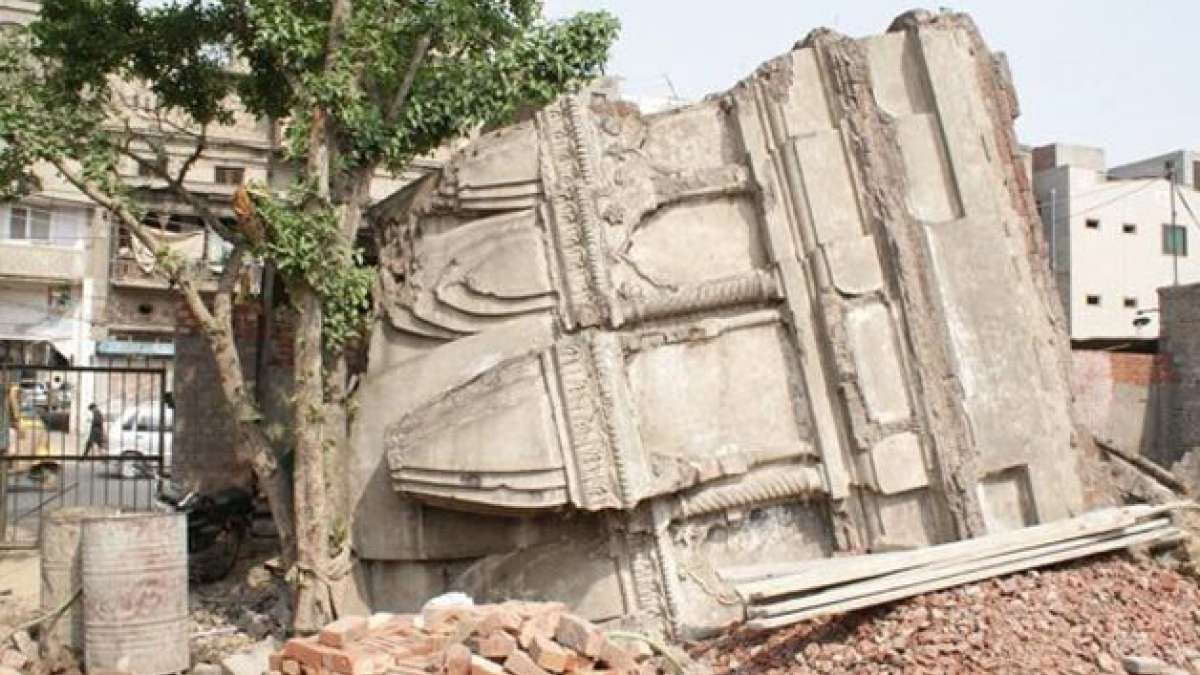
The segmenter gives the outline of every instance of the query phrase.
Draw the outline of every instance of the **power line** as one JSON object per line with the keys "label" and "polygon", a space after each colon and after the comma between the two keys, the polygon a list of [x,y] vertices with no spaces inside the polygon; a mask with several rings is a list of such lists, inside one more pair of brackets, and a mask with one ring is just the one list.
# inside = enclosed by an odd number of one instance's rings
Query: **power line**
{"label": "power line", "polygon": [[1194,225],[1200,230],[1200,218],[1199,220],[1187,200],[1186,195],[1181,191],[1176,191],[1182,203],[1192,219]]}
{"label": "power line", "polygon": [[[1067,201],[1073,198],[1081,198],[1090,195],[1108,191],[1114,186],[1107,185],[1096,189],[1080,192],[1072,192],[1068,189],[1060,190],[1062,194],[1052,199],[1048,198],[1035,200],[1039,206],[1053,202],[1059,203]],[[1144,180],[1142,179],[1128,179],[1131,180]],[[1155,179],[1144,179],[1153,181]]]}
{"label": "power line", "polygon": [[1117,196],[1111,199],[1071,213],[1066,217],[1070,218],[1090,212],[1102,207],[1121,201],[1138,193],[1156,184],[1156,180],[1149,180],[1148,182],[1132,190]]}

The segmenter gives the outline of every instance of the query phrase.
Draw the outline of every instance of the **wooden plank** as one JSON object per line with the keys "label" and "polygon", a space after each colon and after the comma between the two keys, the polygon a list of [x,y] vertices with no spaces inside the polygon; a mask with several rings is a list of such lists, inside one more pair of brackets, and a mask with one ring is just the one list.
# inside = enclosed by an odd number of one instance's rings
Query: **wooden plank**
{"label": "wooden plank", "polygon": [[774,617],[758,619],[748,622],[747,626],[754,630],[765,630],[789,625],[820,616],[851,611],[995,577],[1124,548],[1156,541],[1183,534],[1176,528],[1169,527],[1105,540],[1087,546],[1045,555],[1026,558],[1011,563],[963,573],[903,588],[899,588],[887,593]]}
{"label": "wooden plank", "polygon": [[934,568],[919,568],[847,585],[793,599],[751,607],[748,612],[753,617],[775,617],[805,611],[836,607],[848,602],[865,601],[868,605],[882,603],[896,591],[978,571],[1083,549],[1147,533],[1156,533],[1156,537],[1164,536],[1162,532],[1170,528],[1170,519],[1161,518],[1134,525],[1117,532],[1108,532],[1046,545],[1035,549],[1024,549],[1002,555]]}
{"label": "wooden plank", "polygon": [[826,565],[801,568],[795,574],[739,584],[736,589],[743,599],[749,602],[822,588],[933,564],[970,560],[1126,527],[1155,512],[1155,507],[1138,505],[1093,511],[1074,518],[985,536],[903,552],[825,559]]}

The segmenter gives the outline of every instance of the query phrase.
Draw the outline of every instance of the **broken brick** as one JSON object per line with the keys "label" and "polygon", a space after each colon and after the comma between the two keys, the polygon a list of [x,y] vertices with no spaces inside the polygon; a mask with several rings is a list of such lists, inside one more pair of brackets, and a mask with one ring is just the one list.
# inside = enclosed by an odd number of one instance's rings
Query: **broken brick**
{"label": "broken brick", "polygon": [[556,610],[548,610],[543,612],[536,612],[531,614],[530,618],[525,621],[521,628],[518,638],[521,647],[528,649],[534,638],[539,636],[549,638],[554,638],[562,613]]}
{"label": "broken brick", "polygon": [[538,666],[530,656],[524,652],[517,650],[512,653],[504,662],[504,669],[514,675],[550,675],[547,671]]}
{"label": "broken brick", "polygon": [[598,627],[589,621],[573,614],[563,614],[559,619],[554,636],[559,643],[584,655],[591,657],[596,657],[606,641],[603,634]]}
{"label": "broken brick", "polygon": [[465,620],[473,618],[475,613],[473,607],[459,606],[449,607],[432,607],[425,609],[422,615],[423,626],[426,631],[433,633],[451,633]]}
{"label": "broken brick", "polygon": [[618,646],[606,638],[602,638],[602,644],[597,654],[597,660],[612,668],[627,673],[634,673],[637,669],[637,663],[633,654]]}
{"label": "broken brick", "polygon": [[517,634],[520,630],[524,621],[517,612],[500,607],[488,610],[483,616],[476,629],[479,634],[486,635],[498,630],[505,630]]}
{"label": "broken brick", "polygon": [[547,637],[535,636],[528,650],[529,655],[537,665],[546,670],[557,673],[561,673],[565,671],[570,660],[570,651]]}
{"label": "broken brick", "polygon": [[445,651],[443,671],[446,675],[469,675],[471,667],[471,661],[472,655],[470,650],[465,646],[461,644],[455,644],[448,647]]}
{"label": "broken brick", "polygon": [[285,675],[300,675],[301,670],[299,662],[292,658],[288,658],[284,657],[282,660],[280,671]]}
{"label": "broken brick", "polygon": [[481,656],[489,658],[504,658],[511,654],[517,647],[516,639],[503,630],[496,630],[485,636],[474,640],[475,651]]}
{"label": "broken brick", "polygon": [[503,675],[505,671],[503,666],[480,656],[472,656],[471,663],[470,675]]}
{"label": "broken brick", "polygon": [[29,659],[19,651],[15,649],[0,649],[0,665],[6,666],[20,671],[28,663]]}
{"label": "broken brick", "polygon": [[319,642],[324,645],[337,648],[343,648],[367,635],[368,621],[365,617],[357,616],[347,616],[338,619],[324,627],[319,633]]}
{"label": "broken brick", "polygon": [[283,656],[292,658],[300,663],[302,675],[305,667],[314,671],[324,670],[348,673],[353,672],[353,665],[349,654],[342,650],[320,644],[316,638],[294,638],[284,645]]}

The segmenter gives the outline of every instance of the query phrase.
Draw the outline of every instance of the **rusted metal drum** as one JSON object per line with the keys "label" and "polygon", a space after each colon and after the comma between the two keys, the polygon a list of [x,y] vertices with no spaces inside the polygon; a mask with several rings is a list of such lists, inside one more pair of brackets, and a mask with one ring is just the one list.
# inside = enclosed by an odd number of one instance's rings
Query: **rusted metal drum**
{"label": "rusted metal drum", "polygon": [[[48,613],[71,601],[82,586],[80,544],[82,523],[85,518],[109,516],[119,513],[118,509],[106,507],[73,507],[58,510],[49,514],[44,521],[41,544],[41,580],[40,603],[42,610]],[[43,646],[57,645],[68,646],[81,654],[83,646],[83,614],[80,600],[74,599],[52,624],[45,626],[41,633]]]}
{"label": "rusted metal drum", "polygon": [[155,514],[120,515],[84,520],[82,543],[83,607],[85,639],[85,662],[89,671],[101,668],[113,668],[137,675],[160,675],[184,671],[189,667],[189,633],[186,517],[182,514]]}

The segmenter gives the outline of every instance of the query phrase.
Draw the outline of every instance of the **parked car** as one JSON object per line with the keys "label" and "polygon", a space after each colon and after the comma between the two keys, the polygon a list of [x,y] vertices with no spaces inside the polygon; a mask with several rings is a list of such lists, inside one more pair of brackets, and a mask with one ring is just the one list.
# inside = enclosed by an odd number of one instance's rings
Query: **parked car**
{"label": "parked car", "polygon": [[109,457],[120,457],[117,469],[121,476],[126,478],[149,477],[157,475],[159,466],[157,459],[161,454],[163,468],[169,470],[173,440],[174,409],[155,403],[144,403],[124,411],[118,420],[110,425],[107,431],[107,450]]}
{"label": "parked car", "polygon": [[50,401],[49,390],[45,383],[31,380],[23,380],[19,384],[23,396],[27,397],[35,408],[43,410],[49,407]]}

